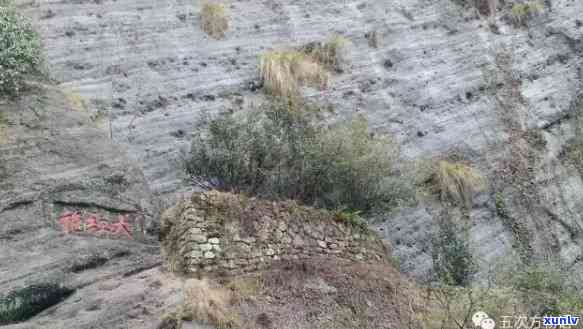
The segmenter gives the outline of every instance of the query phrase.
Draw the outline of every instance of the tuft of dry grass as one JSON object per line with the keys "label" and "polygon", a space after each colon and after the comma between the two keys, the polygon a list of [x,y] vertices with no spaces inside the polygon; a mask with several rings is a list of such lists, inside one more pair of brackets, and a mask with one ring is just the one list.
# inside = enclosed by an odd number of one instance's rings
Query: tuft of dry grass
{"label": "tuft of dry grass", "polygon": [[3,113],[1,111],[0,113],[0,145],[4,144],[8,142],[8,134],[7,130],[8,122],[5,118]]}
{"label": "tuft of dry grass", "polygon": [[232,300],[236,305],[246,300],[254,300],[257,295],[261,289],[262,283],[260,276],[244,276],[242,277],[237,277],[232,280],[225,285],[228,289],[232,291]]}
{"label": "tuft of dry grass", "polygon": [[348,59],[348,53],[351,42],[345,37],[338,35],[334,35],[326,41],[306,48],[305,51],[308,55],[312,56],[315,61],[331,69],[338,71],[342,71],[342,67]]}
{"label": "tuft of dry grass", "polygon": [[76,111],[83,111],[83,112],[87,111],[87,105],[85,100],[78,92],[71,90],[65,90],[64,92],[67,102],[71,105],[71,109],[72,109]]}
{"label": "tuft of dry grass", "polygon": [[520,25],[525,25],[527,20],[531,17],[536,16],[544,10],[544,6],[541,2],[537,1],[530,1],[525,3],[516,3],[512,6],[511,13],[512,20],[513,20],[515,25],[519,26]]}
{"label": "tuft of dry grass", "polygon": [[303,84],[319,86],[324,89],[328,83],[328,76],[326,72],[320,64],[309,56],[299,51],[291,50],[289,51],[273,51],[263,54],[260,58],[260,75],[268,92],[274,95],[291,97],[296,96],[300,85]]}
{"label": "tuft of dry grass", "polygon": [[471,208],[471,203],[474,193],[483,189],[486,185],[486,180],[479,172],[467,165],[462,163],[453,163],[443,160],[437,163],[434,179],[437,188],[440,192],[442,200],[448,199]]}
{"label": "tuft of dry grass", "polygon": [[234,298],[234,292],[220,286],[211,284],[207,279],[198,280],[196,279],[190,279],[185,282],[185,301],[182,312],[182,318],[195,320],[212,325],[219,329],[231,329],[240,327],[239,320],[235,312],[229,311],[229,306],[233,304]]}
{"label": "tuft of dry grass", "polygon": [[216,3],[203,3],[201,13],[200,12],[201,26],[202,30],[206,32],[210,36],[216,39],[221,39],[225,37],[225,33],[229,28],[229,19],[227,10],[224,4]]}

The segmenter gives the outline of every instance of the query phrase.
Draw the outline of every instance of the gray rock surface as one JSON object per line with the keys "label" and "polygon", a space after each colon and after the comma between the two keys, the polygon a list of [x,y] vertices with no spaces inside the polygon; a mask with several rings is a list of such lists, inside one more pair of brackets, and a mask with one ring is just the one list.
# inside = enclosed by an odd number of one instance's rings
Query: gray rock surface
{"label": "gray rock surface", "polygon": [[[102,309],[101,304],[108,304],[115,299],[102,299],[106,294],[100,285],[105,282],[120,284],[124,281],[131,281],[133,275],[161,263],[158,246],[152,240],[158,240],[142,231],[155,219],[152,196],[141,172],[125,155],[123,149],[113,144],[105,131],[97,127],[85,111],[72,105],[58,88],[41,85],[17,102],[1,102],[0,145],[0,295],[33,285],[58,282],[75,291],[65,303],[16,328],[68,328],[74,320],[76,328],[98,328],[107,317],[116,325],[104,326],[112,329],[128,316],[112,304]],[[66,234],[57,223],[62,209],[91,212],[109,218],[121,213],[143,220],[144,225],[134,221],[133,240],[97,234]],[[136,305],[132,293],[128,292],[119,303],[129,309]],[[89,302],[101,298],[100,305],[91,310]]]}
{"label": "gray rock surface", "polygon": [[[91,101],[90,111],[110,117],[114,142],[126,145],[131,159],[140,166],[151,189],[170,204],[180,194],[190,189],[180,167],[180,150],[189,148],[189,136],[204,116],[244,108],[262,100],[260,93],[247,90],[248,83],[257,77],[258,55],[265,50],[300,45],[338,33],[353,41],[352,66],[346,73],[333,76],[332,87],[325,91],[305,90],[305,97],[337,108],[330,120],[342,120],[358,112],[365,114],[376,131],[391,133],[402,146],[404,161],[457,154],[487,175],[491,183],[490,190],[479,197],[468,217],[471,247],[483,271],[495,261],[515,255],[523,261],[554,255],[581,274],[583,246],[583,181],[577,171],[558,157],[573,134],[572,114],[576,109],[576,97],[581,94],[583,37],[581,22],[583,2],[571,0],[548,0],[544,13],[530,20],[527,27],[516,28],[507,20],[508,7],[499,12],[494,29],[474,11],[449,0],[373,1],[303,1],[246,0],[230,2],[231,28],[225,40],[210,40],[199,28],[200,1],[102,1],[17,1],[21,10],[32,18],[44,37],[53,76],[66,87],[77,90]],[[380,225],[408,272],[422,279],[431,269],[431,249],[427,238],[434,233],[442,205],[430,198],[413,209],[403,209]],[[504,198],[510,216],[522,230],[517,237],[496,213],[495,194]],[[522,185],[512,177],[517,167]],[[455,209],[449,216],[462,220]],[[520,236],[528,236],[530,241],[518,241]]]}

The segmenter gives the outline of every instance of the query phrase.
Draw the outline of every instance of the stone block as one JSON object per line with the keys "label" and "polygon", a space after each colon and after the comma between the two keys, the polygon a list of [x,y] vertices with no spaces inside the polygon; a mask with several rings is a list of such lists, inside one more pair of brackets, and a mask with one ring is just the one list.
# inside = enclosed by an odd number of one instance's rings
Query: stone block
{"label": "stone block", "polygon": [[208,251],[212,250],[212,245],[207,243],[208,244],[203,244],[199,245],[199,249],[203,251]]}
{"label": "stone block", "polygon": [[205,242],[207,241],[207,237],[205,235],[199,234],[192,234],[191,237],[191,241],[193,241],[199,243]]}

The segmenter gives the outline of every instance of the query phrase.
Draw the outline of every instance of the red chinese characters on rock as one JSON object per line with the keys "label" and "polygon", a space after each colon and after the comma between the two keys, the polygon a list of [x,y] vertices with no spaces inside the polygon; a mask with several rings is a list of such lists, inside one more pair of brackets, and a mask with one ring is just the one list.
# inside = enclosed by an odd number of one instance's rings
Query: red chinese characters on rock
{"label": "red chinese characters on rock", "polygon": [[82,221],[81,216],[79,212],[64,212],[59,218],[58,222],[66,233],[79,232],[88,232],[96,234],[102,234],[100,233],[111,234],[117,236],[123,236],[133,240],[131,233],[132,232],[131,227],[128,221],[128,215],[119,215],[116,223],[109,223],[105,220],[101,219],[95,214],[89,214],[85,221]]}

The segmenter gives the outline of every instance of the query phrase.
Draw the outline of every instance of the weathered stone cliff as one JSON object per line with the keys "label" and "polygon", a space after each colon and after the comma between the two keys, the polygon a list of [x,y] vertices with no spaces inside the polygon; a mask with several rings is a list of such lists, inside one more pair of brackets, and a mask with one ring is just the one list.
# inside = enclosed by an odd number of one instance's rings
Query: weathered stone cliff
{"label": "weathered stone cliff", "polygon": [[[58,283],[73,294],[56,315],[41,318],[15,327],[20,328],[70,328],[75,317],[75,328],[94,328],[106,318],[119,323],[134,306],[128,303],[140,290],[118,294],[118,302],[102,306],[103,300],[98,285],[107,282],[114,284],[112,277],[129,276],[160,263],[159,248],[150,242],[158,240],[144,232],[153,220],[152,196],[141,172],[126,156],[124,150],[112,143],[106,132],[98,128],[82,107],[75,106],[59,88],[40,85],[17,101],[0,102],[0,324],[4,325],[5,304],[2,299],[12,292]],[[64,211],[76,211],[83,216],[92,214],[98,216],[102,222],[114,222],[119,215],[128,215],[128,235],[113,231],[64,233],[59,221]],[[72,315],[91,306],[96,310],[77,317]]]}
{"label": "weathered stone cliff", "polygon": [[527,262],[552,255],[573,268],[574,273],[582,273],[583,233],[583,183],[580,172],[561,157],[574,135],[574,116],[581,107],[583,40],[583,2],[574,0],[546,0],[544,12],[529,20],[526,27],[515,27],[508,19],[509,1],[502,2],[494,25],[471,9],[451,0],[372,1],[300,1],[250,0],[230,2],[231,26],[224,40],[211,39],[199,29],[200,1],[17,1],[21,11],[32,17],[44,38],[51,70],[57,80],[89,99],[91,113],[111,120],[113,141],[126,145],[131,159],[140,166],[151,189],[171,203],[177,194],[189,189],[180,166],[180,150],[188,148],[190,134],[203,116],[244,108],[262,99],[261,93],[248,86],[257,78],[257,56],[268,49],[301,45],[337,33],[349,38],[354,44],[350,69],[333,77],[331,87],[325,91],[305,90],[305,97],[337,108],[330,120],[341,120],[357,112],[365,114],[376,131],[392,134],[402,146],[404,161],[437,156],[455,156],[469,162],[488,176],[490,189],[477,198],[472,211],[466,214],[456,208],[445,207],[432,198],[386,217],[379,228],[392,243],[405,271],[426,279],[432,268],[432,238],[445,218],[461,225],[482,273],[501,258]]}

